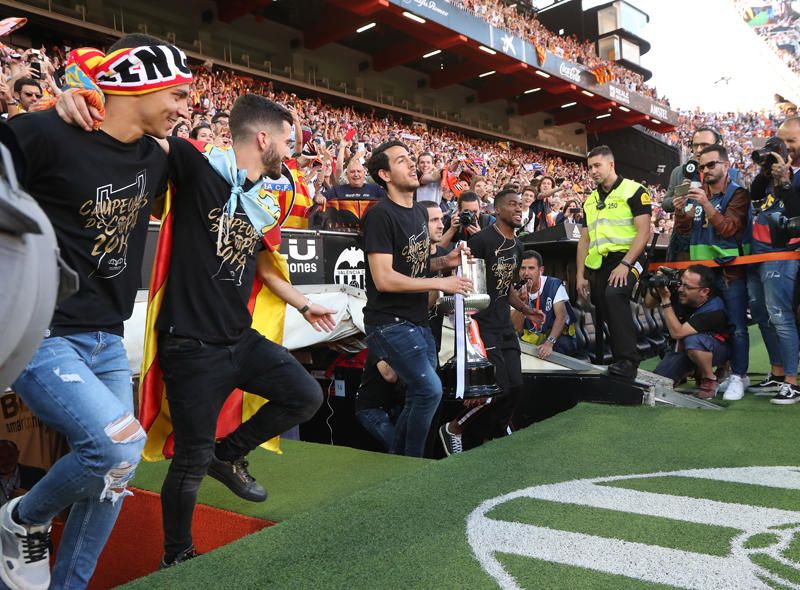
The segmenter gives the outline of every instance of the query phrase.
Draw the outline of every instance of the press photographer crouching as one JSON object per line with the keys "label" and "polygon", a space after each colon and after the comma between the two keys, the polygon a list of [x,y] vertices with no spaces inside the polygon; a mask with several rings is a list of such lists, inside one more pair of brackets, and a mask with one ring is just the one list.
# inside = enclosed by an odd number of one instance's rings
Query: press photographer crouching
{"label": "press photographer crouching", "polygon": [[714,399],[718,385],[713,368],[726,362],[731,354],[728,340],[730,332],[729,322],[722,299],[713,293],[715,278],[712,268],[701,265],[691,265],[681,274],[670,269],[663,268],[643,281],[646,288],[645,305],[650,308],[661,306],[665,323],[672,338],[676,341],[674,350],[667,353],[655,369],[656,374],[672,379],[676,386],[687,374],[694,373],[700,385],[695,395],[701,399]]}
{"label": "press photographer crouching", "polygon": [[458,197],[458,207],[445,222],[445,231],[439,246],[446,248],[461,241],[465,241],[492,223],[494,218],[490,215],[481,212],[481,202],[479,197],[475,192],[465,191]]}

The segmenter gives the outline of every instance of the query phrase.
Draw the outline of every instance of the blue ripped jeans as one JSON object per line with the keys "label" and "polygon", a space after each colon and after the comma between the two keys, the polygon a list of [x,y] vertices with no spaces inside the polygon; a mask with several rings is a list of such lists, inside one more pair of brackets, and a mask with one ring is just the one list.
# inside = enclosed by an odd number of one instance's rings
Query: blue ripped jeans
{"label": "blue ripped jeans", "polygon": [[793,260],[761,262],[748,268],[748,291],[750,308],[752,317],[758,324],[772,365],[782,366],[786,376],[796,376],[798,366],[798,334],[793,306],[793,298],[794,286],[798,271],[798,260]]}
{"label": "blue ripped jeans", "polygon": [[81,589],[86,587],[93,573],[99,556],[115,524],[124,496],[130,494],[125,488],[139,462],[146,435],[133,416],[131,374],[121,337],[105,332],[93,332],[45,339],[28,365],[13,385],[13,389],[40,420],[66,437],[71,451],[56,462],[43,478],[23,497],[18,506],[19,519],[27,523],[46,524],[62,510],[71,506],[52,575],[50,589]]}
{"label": "blue ripped jeans", "polygon": [[377,325],[366,325],[367,343],[374,354],[388,363],[406,385],[406,394],[404,407],[396,422],[393,453],[421,458],[424,454],[425,445],[432,421],[442,397],[442,384],[436,371],[437,365],[437,354],[435,342],[429,327],[417,325],[407,321],[399,319],[392,323]]}

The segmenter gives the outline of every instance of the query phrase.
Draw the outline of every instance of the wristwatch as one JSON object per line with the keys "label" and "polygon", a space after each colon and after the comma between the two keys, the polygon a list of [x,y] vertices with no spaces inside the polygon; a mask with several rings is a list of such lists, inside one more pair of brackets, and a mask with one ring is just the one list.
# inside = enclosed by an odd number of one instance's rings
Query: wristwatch
{"label": "wristwatch", "polygon": [[553,345],[557,344],[557,340],[551,336],[548,336],[545,340]]}
{"label": "wristwatch", "polygon": [[667,308],[672,307],[672,305],[671,300],[670,302],[662,303],[661,304],[662,309],[666,309]]}
{"label": "wristwatch", "polygon": [[308,312],[310,308],[312,302],[307,298],[306,299],[305,305],[297,310],[301,316]]}

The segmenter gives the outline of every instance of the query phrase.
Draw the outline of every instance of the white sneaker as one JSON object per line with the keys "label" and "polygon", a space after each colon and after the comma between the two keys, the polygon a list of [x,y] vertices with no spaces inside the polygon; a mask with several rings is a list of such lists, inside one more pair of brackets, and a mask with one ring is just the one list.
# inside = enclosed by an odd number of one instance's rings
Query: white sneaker
{"label": "white sneaker", "polygon": [[12,519],[12,511],[22,498],[18,497],[11,500],[0,508],[0,537],[2,564],[0,568],[0,577],[10,590],[47,590],[50,584],[49,548],[50,544],[50,525],[20,525]]}
{"label": "white sneaker", "polygon": [[723,380],[719,382],[718,389],[718,393],[724,393],[727,389],[730,382],[731,374],[728,374]]}
{"label": "white sneaker", "polygon": [[743,378],[738,375],[732,374],[728,379],[728,385],[722,399],[728,401],[736,401],[741,400],[744,396],[744,392],[749,383],[745,384],[747,377]]}

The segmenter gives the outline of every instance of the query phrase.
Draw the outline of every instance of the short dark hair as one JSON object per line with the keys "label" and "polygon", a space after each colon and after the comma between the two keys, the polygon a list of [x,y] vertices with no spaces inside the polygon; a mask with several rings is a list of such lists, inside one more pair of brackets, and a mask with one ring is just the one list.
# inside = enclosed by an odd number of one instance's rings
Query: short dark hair
{"label": "short dark hair", "polygon": [[435,161],[435,157],[433,153],[428,151],[427,151],[420,153],[418,157],[417,156],[417,161],[423,157],[427,157],[426,156],[431,158],[432,162]]}
{"label": "short dark hair", "polygon": [[230,114],[229,126],[234,143],[247,138],[257,131],[257,126],[267,126],[276,127],[285,121],[290,127],[294,124],[292,114],[285,107],[262,96],[251,94],[244,94],[236,100]]}
{"label": "short dark hair", "polygon": [[463,202],[480,202],[480,198],[475,192],[467,190],[467,191],[462,192],[458,199],[458,207],[460,211]]}
{"label": "short dark hair", "polygon": [[541,189],[541,183],[545,180],[550,180],[552,187],[554,188],[556,187],[556,183],[555,179],[551,176],[547,175],[544,175],[539,178],[539,186]]}
{"label": "short dark hair", "polygon": [[216,123],[222,118],[226,118],[230,119],[230,115],[228,112],[224,111],[219,111],[221,112],[217,112],[212,118],[211,121],[212,123]]}
{"label": "short dark hair", "polygon": [[495,207],[501,206],[512,196],[518,196],[517,191],[512,189],[504,189],[497,193],[494,198],[494,203]]}
{"label": "short dark hair", "polygon": [[441,209],[439,205],[439,204],[434,201],[430,200],[422,200],[417,202],[422,205],[428,209]]}
{"label": "short dark hair", "polygon": [[599,145],[588,152],[587,156],[587,160],[594,157],[602,156],[607,157],[614,160],[614,156],[612,150],[606,145]]}
{"label": "short dark hair", "polygon": [[701,126],[696,129],[691,135],[692,140],[697,133],[706,132],[710,133],[714,136],[715,140],[715,144],[717,145],[721,144],[722,138],[720,132],[716,129],[712,127],[708,126]]}
{"label": "short dark hair", "polygon": [[695,264],[687,267],[685,272],[691,272],[700,276],[699,287],[710,289],[713,293],[715,278],[715,274],[713,268],[700,264]]}
{"label": "short dark hair", "polygon": [[537,191],[536,187],[532,185],[529,185],[521,189],[521,193],[528,192],[533,192],[535,196],[537,192]]}
{"label": "short dark hair", "polygon": [[14,84],[13,91],[19,93],[24,86],[34,86],[41,91],[42,89],[40,83],[34,79],[29,77],[24,77],[16,80]]}
{"label": "short dark hair", "polygon": [[110,53],[120,49],[126,49],[146,46],[161,45],[169,44],[163,40],[153,36],[139,33],[132,33],[121,38],[111,45],[108,52]]}
{"label": "short dark hair", "polygon": [[538,251],[534,250],[525,250],[522,256],[522,260],[528,260],[532,258],[536,259],[539,267],[543,266],[543,260],[542,256]]}
{"label": "short dark hair", "polygon": [[706,147],[700,152],[700,156],[715,152],[719,154],[719,158],[723,161],[727,162],[729,159],[727,150],[723,146],[718,144],[714,144]]}
{"label": "short dark hair", "polygon": [[404,147],[407,151],[407,147],[403,142],[396,140],[390,140],[379,145],[372,154],[367,164],[367,169],[369,174],[376,183],[386,190],[388,188],[385,180],[380,177],[379,171],[384,170],[390,172],[390,164],[388,156],[385,151],[393,147]]}
{"label": "short dark hair", "polygon": [[200,123],[195,127],[191,129],[190,134],[190,138],[197,139],[199,134],[199,130],[206,129],[212,130],[210,124],[206,123]]}

